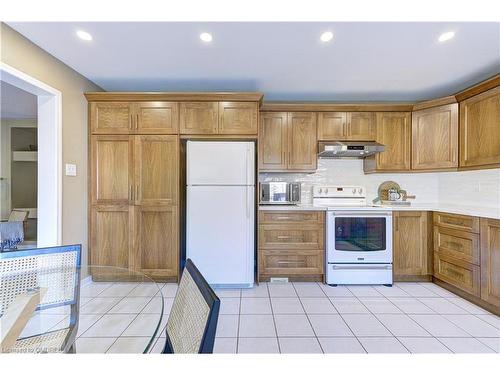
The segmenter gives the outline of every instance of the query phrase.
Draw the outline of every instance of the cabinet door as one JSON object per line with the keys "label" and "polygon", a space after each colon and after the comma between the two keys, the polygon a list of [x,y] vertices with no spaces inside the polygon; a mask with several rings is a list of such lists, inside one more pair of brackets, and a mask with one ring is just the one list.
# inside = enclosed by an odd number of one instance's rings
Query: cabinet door
{"label": "cabinet door", "polygon": [[488,91],[465,100],[460,105],[460,167],[490,167],[500,166],[500,138],[499,134],[500,114],[500,87]]}
{"label": "cabinet door", "polygon": [[136,235],[135,240],[135,269],[157,280],[176,277],[178,273],[179,261],[178,228],[178,221],[177,206],[142,206],[136,207],[135,230]]}
{"label": "cabinet door", "polygon": [[133,237],[132,227],[133,219],[133,206],[123,205],[99,205],[91,208],[91,213],[90,260],[90,264],[97,266],[109,266],[125,268],[133,268],[133,253],[132,249]]}
{"label": "cabinet door", "polygon": [[382,171],[408,171],[410,168],[410,141],[411,137],[410,130],[410,113],[404,112],[381,112],[376,114],[376,140],[385,146],[385,151],[369,158],[366,158],[364,164],[365,168],[365,172]]}
{"label": "cabinet door", "polygon": [[217,134],[218,130],[218,102],[184,102],[180,104],[180,134]]}
{"label": "cabinet door", "polygon": [[344,112],[319,112],[318,115],[318,140],[343,140],[347,139],[347,114]]}
{"label": "cabinet door", "polygon": [[259,169],[262,171],[284,171],[287,167],[288,150],[287,135],[287,113],[279,112],[262,112],[259,124],[259,153],[258,157],[259,163]]}
{"label": "cabinet door", "polygon": [[136,205],[153,205],[164,204],[173,205],[177,204],[178,190],[179,181],[178,176],[179,172],[178,153],[179,149],[177,136],[171,135],[141,135],[135,137],[135,183],[134,196]]}
{"label": "cabinet door", "polygon": [[90,105],[90,125],[92,134],[128,134],[133,132],[133,104],[126,102],[92,102]]}
{"label": "cabinet door", "polygon": [[136,117],[135,124],[136,133],[143,134],[178,134],[178,129],[179,115],[178,108],[179,104],[172,102],[138,102],[135,106]]}
{"label": "cabinet door", "polygon": [[317,131],[316,114],[311,112],[292,112],[288,114],[288,170],[315,171],[317,167]]}
{"label": "cabinet door", "polygon": [[393,213],[394,224],[393,245],[393,267],[395,276],[414,276],[431,274],[431,263],[429,263],[430,244],[428,238],[428,213],[421,211],[399,211]]}
{"label": "cabinet door", "polygon": [[97,135],[91,137],[91,200],[92,204],[131,204],[133,197],[133,136],[119,135]]}
{"label": "cabinet door", "polygon": [[458,103],[412,112],[412,169],[419,170],[456,168],[458,165]]}
{"label": "cabinet door", "polygon": [[481,242],[481,298],[485,301],[500,307],[500,220],[486,219],[481,218],[481,230],[480,234]]}
{"label": "cabinet door", "polygon": [[375,139],[375,118],[374,113],[370,112],[352,112],[347,114],[347,140],[353,140],[370,141]]}
{"label": "cabinet door", "polygon": [[258,103],[254,102],[219,102],[219,134],[235,134],[250,135],[257,134],[258,124]]}

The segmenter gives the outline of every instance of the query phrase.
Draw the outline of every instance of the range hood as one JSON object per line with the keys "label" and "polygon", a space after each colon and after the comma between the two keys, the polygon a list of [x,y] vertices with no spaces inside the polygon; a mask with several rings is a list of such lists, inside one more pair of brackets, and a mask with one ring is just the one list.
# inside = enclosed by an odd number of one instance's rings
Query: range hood
{"label": "range hood", "polygon": [[385,146],[379,143],[372,141],[330,141],[326,142],[319,142],[319,149],[318,158],[364,158],[377,153],[385,151]]}

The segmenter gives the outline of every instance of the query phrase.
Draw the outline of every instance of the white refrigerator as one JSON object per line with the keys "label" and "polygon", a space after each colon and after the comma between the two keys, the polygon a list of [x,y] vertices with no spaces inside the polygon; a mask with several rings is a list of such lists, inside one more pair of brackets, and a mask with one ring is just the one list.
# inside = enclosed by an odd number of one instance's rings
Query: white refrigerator
{"label": "white refrigerator", "polygon": [[187,166],[186,177],[187,181],[186,208],[186,257],[192,260],[210,284],[217,287],[252,287],[254,283],[255,199],[255,146],[254,142],[202,141],[187,141]]}

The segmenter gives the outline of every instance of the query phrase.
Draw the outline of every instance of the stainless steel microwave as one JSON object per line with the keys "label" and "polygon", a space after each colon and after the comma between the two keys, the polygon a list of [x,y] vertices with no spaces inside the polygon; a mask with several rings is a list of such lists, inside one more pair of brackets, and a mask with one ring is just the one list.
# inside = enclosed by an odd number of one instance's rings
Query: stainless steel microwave
{"label": "stainless steel microwave", "polygon": [[269,182],[265,183],[260,183],[260,204],[296,204],[300,203],[301,195],[301,187],[300,183],[274,182]]}

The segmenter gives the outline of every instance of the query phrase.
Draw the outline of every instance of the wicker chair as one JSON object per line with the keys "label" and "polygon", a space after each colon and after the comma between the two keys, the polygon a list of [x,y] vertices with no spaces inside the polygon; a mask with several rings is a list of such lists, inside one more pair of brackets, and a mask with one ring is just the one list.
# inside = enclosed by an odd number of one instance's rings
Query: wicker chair
{"label": "wicker chair", "polygon": [[19,295],[24,293],[31,289],[39,287],[47,288],[47,292],[36,310],[43,310],[63,306],[70,306],[70,314],[68,327],[28,337],[24,337],[17,340],[15,346],[11,348],[10,352],[36,353],[53,352],[74,352],[73,344],[77,332],[79,311],[81,245],[68,246],[22,250],[0,253],[0,316],[2,316],[11,302]]}
{"label": "wicker chair", "polygon": [[213,349],[219,312],[220,301],[202,275],[190,259],[187,260],[168,320],[166,328],[166,341],[163,353],[181,353],[185,354],[208,353],[213,353]]}

